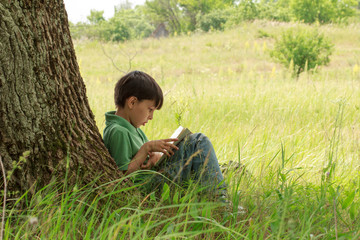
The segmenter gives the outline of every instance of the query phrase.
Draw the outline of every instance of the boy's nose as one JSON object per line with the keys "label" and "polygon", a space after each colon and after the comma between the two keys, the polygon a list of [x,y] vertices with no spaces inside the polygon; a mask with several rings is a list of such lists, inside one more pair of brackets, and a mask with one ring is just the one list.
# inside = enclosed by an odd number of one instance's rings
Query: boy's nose
{"label": "boy's nose", "polygon": [[148,120],[152,120],[153,118],[153,113],[151,113],[148,118],[150,119]]}

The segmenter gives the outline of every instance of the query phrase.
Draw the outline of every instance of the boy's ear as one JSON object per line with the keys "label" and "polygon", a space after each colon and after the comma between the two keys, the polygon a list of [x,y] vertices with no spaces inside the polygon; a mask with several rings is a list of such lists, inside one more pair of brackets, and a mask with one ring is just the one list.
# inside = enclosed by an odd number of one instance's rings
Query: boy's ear
{"label": "boy's ear", "polygon": [[127,104],[130,110],[131,109],[132,109],[137,101],[138,100],[137,97],[133,96],[129,97],[127,100]]}

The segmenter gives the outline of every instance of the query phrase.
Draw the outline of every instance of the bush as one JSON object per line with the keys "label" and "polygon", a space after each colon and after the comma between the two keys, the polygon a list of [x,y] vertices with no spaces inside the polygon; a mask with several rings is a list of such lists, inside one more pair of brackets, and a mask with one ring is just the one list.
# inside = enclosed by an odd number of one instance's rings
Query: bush
{"label": "bush", "polygon": [[333,50],[333,46],[327,38],[316,30],[305,29],[298,27],[284,31],[280,37],[276,39],[274,49],[270,53],[270,55],[288,68],[292,68],[293,74],[299,76],[299,74],[305,70],[313,69],[317,66],[324,65],[328,64],[330,60],[329,57]]}
{"label": "bush", "polygon": [[125,25],[121,19],[116,17],[112,17],[109,21],[105,21],[101,23],[100,37],[102,40],[109,41],[113,41],[117,42],[124,41],[130,39],[131,36],[129,27]]}
{"label": "bush", "polygon": [[283,22],[290,22],[292,18],[291,12],[289,11],[289,7],[288,2],[278,1],[274,2],[263,2],[259,4],[258,5],[258,18],[271,20]]}
{"label": "bush", "polygon": [[100,35],[102,40],[109,41],[117,41],[115,42],[123,41],[131,39],[139,39],[147,37],[151,35],[154,30],[154,26],[150,25],[144,17],[142,13],[133,9],[122,9],[120,8],[115,11],[114,17],[110,18],[109,21],[105,21],[101,22],[100,27]]}
{"label": "bush", "polygon": [[228,20],[227,25],[230,26],[235,26],[239,24],[244,21],[250,21],[254,20],[259,17],[258,16],[259,13],[258,8],[258,4],[255,4],[253,0],[245,0],[240,2],[237,6],[229,9],[228,12]]}
{"label": "bush", "polygon": [[155,27],[149,23],[145,16],[141,11],[141,9],[136,9],[116,8],[115,15],[107,21],[102,18],[103,11],[96,11],[92,10],[90,15],[87,17],[90,23],[91,24],[83,23],[71,24],[70,27],[71,33],[73,38],[79,38],[83,37],[91,39],[98,39],[106,41],[113,41],[118,42],[127,40],[132,39],[139,39],[148,37],[154,31]]}
{"label": "bush", "polygon": [[341,0],[337,1],[329,0],[319,0],[315,1],[311,0],[291,0],[290,7],[296,19],[302,21],[306,23],[313,23],[317,21],[321,23],[336,22],[344,18],[350,17],[355,14],[355,8],[357,4],[356,0]]}
{"label": "bush", "polygon": [[199,14],[197,17],[197,28],[202,30],[203,31],[207,32],[211,29],[220,30],[224,30],[224,26],[228,19],[229,14],[229,10],[216,10],[204,15]]}
{"label": "bush", "polygon": [[149,22],[145,17],[145,15],[139,9],[133,10],[135,9],[119,9],[115,11],[114,19],[115,17],[119,21],[120,21],[129,28],[130,34],[130,38],[133,39],[139,39],[147,37],[151,35],[151,33],[156,29]]}
{"label": "bush", "polygon": [[243,0],[239,3],[238,7],[242,16],[243,20],[253,20],[257,18],[258,16],[258,11],[257,6],[254,0]]}

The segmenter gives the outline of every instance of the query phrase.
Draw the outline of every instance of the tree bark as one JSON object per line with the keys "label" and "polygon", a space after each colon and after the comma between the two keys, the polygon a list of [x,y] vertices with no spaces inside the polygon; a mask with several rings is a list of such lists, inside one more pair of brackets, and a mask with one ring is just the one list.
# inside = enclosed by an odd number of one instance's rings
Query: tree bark
{"label": "tree bark", "polygon": [[[18,196],[28,190],[33,191],[35,185],[39,187],[46,185],[54,177],[61,177],[67,169],[70,175],[82,180],[85,184],[93,180],[95,176],[102,175],[99,179],[99,183],[113,180],[122,175],[103,143],[87,100],[85,86],[80,74],[69,30],[66,11],[62,0],[0,0],[0,151],[7,173],[11,178],[8,182],[9,194]],[[25,151],[29,156],[21,158]],[[4,183],[0,181],[0,188]]]}

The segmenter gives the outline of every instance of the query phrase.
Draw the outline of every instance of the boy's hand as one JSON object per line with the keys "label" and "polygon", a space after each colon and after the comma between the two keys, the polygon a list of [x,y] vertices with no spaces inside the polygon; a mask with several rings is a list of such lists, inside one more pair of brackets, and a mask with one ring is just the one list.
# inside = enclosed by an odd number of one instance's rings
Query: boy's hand
{"label": "boy's hand", "polygon": [[172,155],[174,155],[174,153],[173,149],[178,150],[179,148],[172,143],[176,141],[179,139],[173,138],[169,138],[171,139],[166,139],[156,140],[150,141],[146,143],[148,148],[148,152],[161,152],[165,154],[170,157]]}
{"label": "boy's hand", "polygon": [[156,163],[159,159],[160,159],[161,155],[160,153],[150,152],[149,153],[149,159],[146,164],[143,164],[139,167],[144,170],[145,169],[151,169]]}

